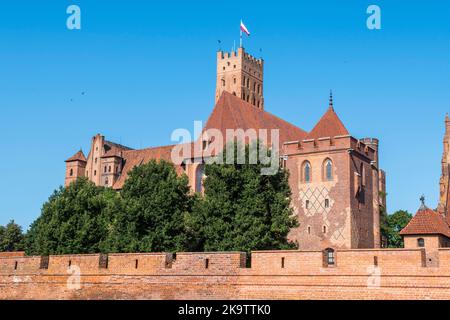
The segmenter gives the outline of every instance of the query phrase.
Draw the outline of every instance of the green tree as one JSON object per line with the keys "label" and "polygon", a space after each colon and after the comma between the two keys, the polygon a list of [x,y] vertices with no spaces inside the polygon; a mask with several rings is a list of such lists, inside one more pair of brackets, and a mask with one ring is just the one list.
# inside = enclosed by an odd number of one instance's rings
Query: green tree
{"label": "green tree", "polygon": [[[204,197],[197,205],[189,220],[189,224],[195,235],[197,251],[246,251],[268,249],[279,249],[296,248],[295,244],[288,241],[287,236],[291,228],[297,226],[297,221],[290,206],[290,199],[291,193],[288,181],[288,172],[278,167],[274,175],[261,175],[261,168],[268,167],[260,163],[254,164],[249,164],[250,145],[245,145],[245,164],[237,164],[237,150],[243,147],[235,143],[234,148],[234,164],[210,164],[205,166],[206,177],[204,184],[205,189]],[[260,145],[259,152],[270,153]],[[218,157],[227,158],[226,150]]]}
{"label": "green tree", "polygon": [[41,215],[31,226],[27,236],[27,254],[41,255],[56,254],[69,254],[96,253],[101,251],[102,243],[106,241],[112,221],[111,209],[115,204],[119,195],[114,190],[97,186],[83,177],[67,187],[58,189],[43,206]]}
{"label": "green tree", "polygon": [[12,220],[4,227],[0,225],[0,252],[5,252],[22,251],[24,248],[24,236],[22,230],[23,229]]}
{"label": "green tree", "polygon": [[107,244],[108,250],[114,252],[165,252],[186,251],[189,247],[189,238],[187,232],[185,220],[192,208],[195,198],[190,192],[187,175],[178,176],[173,164],[165,161],[152,160],[148,163],[134,168],[129,174],[121,193],[123,200],[115,209],[114,225]]}
{"label": "green tree", "polygon": [[404,246],[403,239],[399,233],[409,222],[412,218],[412,215],[408,211],[400,210],[392,214],[387,216],[386,224],[385,228],[386,238],[387,236],[388,247],[393,248],[400,248]]}

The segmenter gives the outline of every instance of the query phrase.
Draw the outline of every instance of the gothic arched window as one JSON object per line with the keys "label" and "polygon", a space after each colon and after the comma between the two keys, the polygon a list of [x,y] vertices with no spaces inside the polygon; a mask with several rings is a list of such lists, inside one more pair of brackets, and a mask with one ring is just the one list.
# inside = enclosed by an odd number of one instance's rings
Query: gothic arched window
{"label": "gothic arched window", "polygon": [[305,161],[303,165],[303,171],[302,169],[303,178],[303,182],[307,182],[307,183],[311,182],[311,166],[309,162],[307,161]]}
{"label": "gothic arched window", "polygon": [[333,165],[331,160],[330,159],[326,159],[324,163],[324,176],[326,181],[330,181],[333,180]]}

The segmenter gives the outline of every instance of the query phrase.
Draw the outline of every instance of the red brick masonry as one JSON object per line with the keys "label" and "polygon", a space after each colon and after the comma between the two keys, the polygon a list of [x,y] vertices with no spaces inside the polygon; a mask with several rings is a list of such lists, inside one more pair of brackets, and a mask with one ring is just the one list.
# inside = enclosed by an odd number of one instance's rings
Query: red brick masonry
{"label": "red brick masonry", "polygon": [[[246,266],[246,255],[242,253],[179,253],[175,255],[161,253],[137,254],[111,254],[105,259],[97,255],[75,255],[42,257],[0,256],[0,299],[450,299],[450,249],[439,249],[437,267],[427,267],[427,252],[422,249],[369,249],[365,250],[339,250],[335,252],[335,266],[327,266],[322,251],[267,251],[253,252],[251,256],[251,266]],[[71,289],[67,285],[74,278],[68,272],[69,265],[81,268],[80,289]],[[377,278],[377,271],[382,275]]]}

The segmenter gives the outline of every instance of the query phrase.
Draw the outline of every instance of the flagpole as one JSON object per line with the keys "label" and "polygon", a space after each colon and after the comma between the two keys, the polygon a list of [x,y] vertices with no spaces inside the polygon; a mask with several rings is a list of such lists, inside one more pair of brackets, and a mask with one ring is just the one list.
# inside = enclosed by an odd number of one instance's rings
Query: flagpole
{"label": "flagpole", "polygon": [[241,29],[240,32],[240,48],[242,48],[243,33]]}

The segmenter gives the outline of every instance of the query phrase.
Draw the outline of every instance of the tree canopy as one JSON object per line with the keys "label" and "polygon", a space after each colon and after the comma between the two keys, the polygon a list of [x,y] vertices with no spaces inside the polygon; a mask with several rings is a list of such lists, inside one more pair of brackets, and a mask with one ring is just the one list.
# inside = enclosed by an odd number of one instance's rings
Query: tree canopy
{"label": "tree canopy", "polygon": [[409,222],[412,218],[412,215],[408,211],[400,210],[392,214],[386,216],[384,223],[382,223],[382,231],[387,239],[388,247],[393,248],[399,248],[403,247],[403,239],[399,233]]}
{"label": "tree canopy", "polygon": [[[239,164],[236,158],[239,146],[235,143],[234,152],[234,164],[210,164],[205,167],[206,178],[204,182],[204,198],[198,202],[191,217],[192,230],[196,231],[197,251],[246,251],[268,249],[279,249],[294,248],[295,244],[288,241],[287,236],[291,228],[297,226],[290,203],[291,192],[288,181],[288,172],[280,167],[271,175],[261,175],[261,169],[265,167],[259,160],[257,164],[249,164],[249,145],[245,145],[245,163]],[[259,151],[271,154],[260,144]],[[227,158],[226,149],[219,157]]]}
{"label": "tree canopy", "polygon": [[24,236],[22,230],[23,229],[12,220],[5,226],[0,226],[0,252],[5,252],[22,251],[24,248]]}

